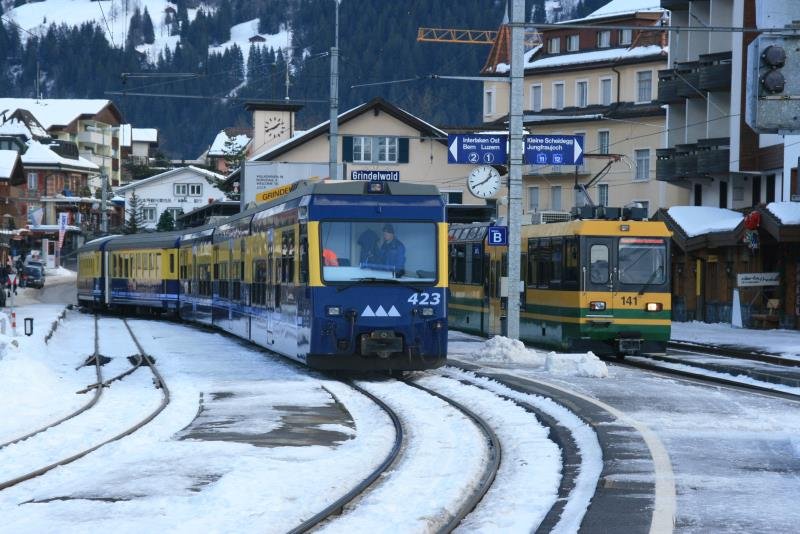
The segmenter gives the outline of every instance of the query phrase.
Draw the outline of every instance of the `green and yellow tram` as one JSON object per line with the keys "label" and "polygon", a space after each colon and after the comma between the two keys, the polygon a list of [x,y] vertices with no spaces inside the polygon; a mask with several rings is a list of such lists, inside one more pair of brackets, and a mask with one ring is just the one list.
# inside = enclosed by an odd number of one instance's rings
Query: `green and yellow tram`
{"label": "green and yellow tram", "polygon": [[508,248],[489,246],[486,239],[488,224],[453,224],[449,229],[450,286],[449,323],[452,328],[487,336],[505,334],[508,291],[520,290],[520,338],[525,342],[565,351],[591,351],[602,355],[664,352],[670,336],[671,304],[669,269],[670,233],[662,222],[635,220],[612,220],[585,219],[557,223],[525,225],[521,229],[521,280],[514,283],[508,279]]}

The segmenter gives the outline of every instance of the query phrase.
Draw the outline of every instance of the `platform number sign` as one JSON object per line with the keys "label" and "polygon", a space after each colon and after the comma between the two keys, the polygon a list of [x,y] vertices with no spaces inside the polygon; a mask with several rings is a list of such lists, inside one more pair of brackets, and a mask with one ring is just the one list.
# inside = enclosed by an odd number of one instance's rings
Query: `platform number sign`
{"label": "platform number sign", "polygon": [[490,226],[488,229],[488,237],[487,241],[489,246],[508,246],[508,227],[504,226]]}

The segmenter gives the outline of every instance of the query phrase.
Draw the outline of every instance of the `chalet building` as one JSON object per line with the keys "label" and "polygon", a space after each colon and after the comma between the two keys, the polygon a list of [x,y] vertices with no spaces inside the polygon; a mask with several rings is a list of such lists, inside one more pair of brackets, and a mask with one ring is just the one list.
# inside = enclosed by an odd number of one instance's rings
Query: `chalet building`
{"label": "chalet building", "polygon": [[136,166],[148,166],[154,156],[159,144],[158,133],[158,129],[154,128],[136,128],[129,124],[121,125],[120,132],[120,136],[121,156],[124,163]]}
{"label": "chalet building", "polygon": [[[489,213],[494,213],[494,207],[468,193],[466,186],[466,177],[469,171],[462,165],[447,165],[447,133],[380,98],[376,98],[338,115],[338,156],[340,177],[347,180],[378,180],[437,185],[448,205],[448,215],[453,221],[459,211],[468,221],[486,219]],[[256,188],[257,174],[275,177],[285,183],[310,178],[325,178],[329,176],[329,120],[303,131],[295,131],[295,114],[302,106],[278,102],[273,105],[261,103],[247,105],[253,113],[254,135],[253,144],[255,148],[245,164],[245,173],[240,169],[230,175],[226,181],[229,190],[239,192],[240,180]],[[256,166],[260,169],[249,178],[246,169]],[[241,193],[247,197],[248,191],[246,184]]]}
{"label": "chalet building", "polygon": [[0,149],[0,221],[3,229],[10,230],[24,227],[27,221],[26,213],[19,213],[17,206],[11,199],[12,195],[12,187],[19,187],[24,183],[25,177],[19,152],[15,150]]}
{"label": "chalet building", "polygon": [[773,202],[756,208],[745,215],[740,211],[707,206],[681,206],[659,211],[656,218],[664,221],[673,233],[672,244],[672,265],[673,321],[702,320],[709,322],[731,322],[735,305],[734,290],[738,290],[742,324],[751,327],[800,329],[800,223],[800,202]]}
{"label": "chalet building", "polygon": [[251,150],[253,132],[251,128],[226,128],[217,133],[212,143],[203,155],[198,159],[203,159],[206,165],[223,174],[227,174],[232,171],[231,164],[237,157],[244,158]]}
{"label": "chalet building", "polygon": [[[524,67],[524,126],[528,134],[582,134],[585,139],[585,163],[581,166],[525,165],[523,172],[523,222],[536,221],[548,212],[567,213],[573,206],[586,204],[584,195],[574,189],[576,180],[582,184],[593,183],[588,192],[592,202],[599,205],[621,206],[638,201],[652,214],[659,208],[688,202],[688,192],[680,187],[656,180],[656,150],[663,146],[666,120],[664,109],[656,99],[657,73],[667,67],[668,37],[666,32],[651,29],[660,26],[667,12],[657,8],[632,9],[629,1],[615,0],[585,18],[568,22],[588,25],[640,27],[644,30],[611,30],[604,28],[549,28],[541,32],[540,43],[526,53]],[[482,72],[483,76],[496,76],[499,80],[483,82],[483,119],[488,128],[506,131],[509,111],[510,29],[503,26]]]}
{"label": "chalet building", "polygon": [[88,186],[93,192],[101,186],[101,174],[108,175],[111,185],[118,185],[121,179],[120,160],[119,129],[122,122],[121,112],[110,100],[98,99],[46,99],[0,98],[0,112],[5,111],[6,119],[14,118],[21,119],[28,113],[33,116],[42,127],[47,137],[73,143],[77,146],[80,157],[91,162],[99,168],[100,172],[92,176]]}
{"label": "chalet building", "polygon": [[[170,170],[115,189],[113,193],[125,199],[126,209],[130,209],[132,196],[137,195],[145,228],[154,230],[163,212],[169,211],[175,221],[180,216],[206,204],[226,199],[225,195],[218,186],[225,179],[222,175],[192,166],[188,166]],[[125,217],[129,219],[130,213],[126,211]]]}

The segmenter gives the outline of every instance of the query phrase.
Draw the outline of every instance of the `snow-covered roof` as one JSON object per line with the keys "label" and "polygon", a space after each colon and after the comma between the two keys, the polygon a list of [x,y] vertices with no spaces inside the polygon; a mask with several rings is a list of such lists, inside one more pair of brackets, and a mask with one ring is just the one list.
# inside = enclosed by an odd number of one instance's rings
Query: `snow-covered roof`
{"label": "snow-covered roof", "polygon": [[99,171],[99,166],[88,160],[81,157],[77,159],[64,158],[51,149],[50,146],[34,141],[29,141],[27,150],[22,157],[23,165],[28,166],[46,165],[47,166],[63,166],[80,169],[88,171]]}
{"label": "snow-covered roof", "polygon": [[165,179],[184,171],[188,170],[200,175],[205,178],[220,182],[226,178],[223,175],[190,165],[189,166],[172,169],[144,179],[136,181],[114,189],[114,194],[119,195],[128,191],[141,187],[147,184]]}
{"label": "snow-covered roof", "polygon": [[662,12],[665,10],[660,5],[659,0],[611,0],[605,5],[583,18],[566,21],[564,23],[569,23],[607,17],[619,16],[631,14],[639,12]]}
{"label": "snow-covered roof", "polygon": [[772,213],[785,225],[800,225],[800,202],[772,202],[767,205],[767,209]]}
{"label": "snow-covered roof", "polygon": [[[228,136],[225,130],[221,130],[216,136],[211,146],[207,152],[208,156],[223,156],[237,153],[250,142],[250,137],[244,134],[236,135],[232,137]],[[234,144],[229,147],[225,145],[230,141]]]}
{"label": "snow-covered roof", "polygon": [[13,150],[0,150],[0,179],[9,179],[14,170],[14,168],[18,160],[18,153]]}
{"label": "snow-covered roof", "polygon": [[25,123],[16,119],[10,119],[0,125],[0,135],[5,135],[22,136],[27,140],[33,137],[31,130]]}
{"label": "snow-covered roof", "polygon": [[158,143],[158,129],[154,128],[132,128],[132,142]]}
{"label": "snow-covered roof", "polygon": [[0,98],[0,111],[5,110],[13,111],[21,108],[30,111],[46,130],[55,125],[67,125],[79,116],[85,114],[93,115],[100,112],[103,108],[111,104],[111,100],[103,99],[42,99],[20,98]]}
{"label": "snow-covered roof", "polygon": [[544,58],[532,61],[526,61],[525,68],[542,68],[578,64],[642,58],[650,56],[654,56],[662,54],[666,57],[667,49],[657,45],[649,45],[647,46],[639,46],[631,48],[614,48],[598,50],[594,50],[580,53],[559,55]]}
{"label": "snow-covered roof", "polygon": [[709,233],[730,231],[736,228],[743,218],[743,213],[727,209],[702,206],[675,206],[668,209],[669,216],[681,227],[688,237],[694,237]]}

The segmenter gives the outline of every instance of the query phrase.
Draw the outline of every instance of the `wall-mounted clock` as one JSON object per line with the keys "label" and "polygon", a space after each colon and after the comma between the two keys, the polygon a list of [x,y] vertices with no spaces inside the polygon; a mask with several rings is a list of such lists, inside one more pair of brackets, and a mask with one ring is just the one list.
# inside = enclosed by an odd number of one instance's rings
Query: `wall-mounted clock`
{"label": "wall-mounted clock", "polygon": [[493,167],[488,165],[475,167],[470,173],[468,179],[468,186],[471,193],[477,197],[482,198],[490,198],[495,196],[499,190],[501,183],[499,172]]}

